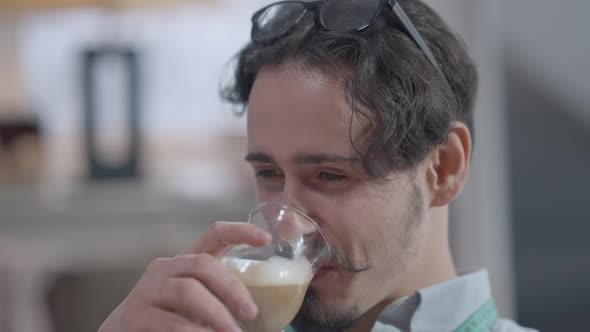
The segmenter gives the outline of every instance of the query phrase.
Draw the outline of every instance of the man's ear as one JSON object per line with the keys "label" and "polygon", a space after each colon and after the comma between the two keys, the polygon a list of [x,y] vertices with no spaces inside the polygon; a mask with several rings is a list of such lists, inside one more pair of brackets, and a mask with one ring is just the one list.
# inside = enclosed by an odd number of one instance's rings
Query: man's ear
{"label": "man's ear", "polygon": [[431,194],[431,207],[438,207],[450,204],[460,193],[463,189],[469,176],[472,141],[470,132],[466,125],[461,122],[454,122],[446,141],[433,150],[430,155],[426,178],[429,190]]}

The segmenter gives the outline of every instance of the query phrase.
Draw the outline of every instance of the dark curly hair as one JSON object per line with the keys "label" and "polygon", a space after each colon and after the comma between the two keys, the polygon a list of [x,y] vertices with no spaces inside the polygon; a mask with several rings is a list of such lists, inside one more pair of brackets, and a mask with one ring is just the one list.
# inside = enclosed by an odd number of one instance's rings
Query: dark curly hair
{"label": "dark curly hair", "polygon": [[419,0],[398,0],[401,5],[435,55],[450,86],[446,85],[438,73],[388,9],[384,9],[373,25],[360,32],[345,32],[325,31],[316,24],[315,12],[308,12],[289,34],[274,41],[265,43],[249,42],[237,55],[234,82],[222,88],[222,96],[226,101],[244,106],[239,113],[245,113],[251,91],[258,72],[264,66],[280,66],[294,63],[304,70],[326,70],[343,78],[347,101],[352,110],[351,122],[355,117],[365,125],[364,136],[352,144],[362,159],[365,170],[371,176],[377,178],[385,176],[388,172],[411,169],[423,160],[432,149],[446,140],[453,122],[462,121],[473,131],[473,107],[477,86],[477,72],[464,44],[432,9]]}

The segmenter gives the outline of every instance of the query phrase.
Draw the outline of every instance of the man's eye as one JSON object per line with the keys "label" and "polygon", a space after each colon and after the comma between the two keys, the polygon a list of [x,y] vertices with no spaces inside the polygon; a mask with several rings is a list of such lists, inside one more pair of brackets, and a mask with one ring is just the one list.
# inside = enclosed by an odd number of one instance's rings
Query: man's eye
{"label": "man's eye", "polygon": [[320,172],[319,175],[320,179],[328,181],[342,181],[347,179],[347,176],[333,173],[327,172]]}
{"label": "man's eye", "polygon": [[262,169],[264,170],[260,170],[256,171],[256,176],[261,178],[270,179],[274,178],[275,177],[283,175],[281,174],[277,171],[272,169]]}

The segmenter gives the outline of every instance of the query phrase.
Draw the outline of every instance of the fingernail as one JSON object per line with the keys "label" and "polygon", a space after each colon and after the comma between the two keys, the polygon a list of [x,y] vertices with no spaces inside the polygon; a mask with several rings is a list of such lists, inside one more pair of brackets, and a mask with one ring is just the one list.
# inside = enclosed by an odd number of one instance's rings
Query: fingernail
{"label": "fingernail", "polygon": [[240,311],[241,316],[245,318],[246,319],[254,319],[257,315],[258,312],[257,307],[254,303],[250,302],[246,302],[241,306]]}

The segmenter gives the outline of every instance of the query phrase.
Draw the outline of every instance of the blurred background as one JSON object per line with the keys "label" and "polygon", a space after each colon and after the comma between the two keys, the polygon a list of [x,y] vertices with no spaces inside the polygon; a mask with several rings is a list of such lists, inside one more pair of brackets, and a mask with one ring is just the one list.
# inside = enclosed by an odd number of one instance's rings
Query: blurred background
{"label": "blurred background", "polygon": [[[0,332],[93,332],[131,289],[148,261],[156,257],[173,255],[190,244],[210,222],[218,220],[242,220],[253,204],[250,169],[242,161],[245,145],[245,119],[233,116],[231,107],[219,101],[218,87],[231,71],[228,61],[249,38],[250,16],[265,0],[0,0]],[[451,238],[457,265],[466,268],[488,267],[501,314],[543,331],[579,331],[590,307],[590,211],[590,175],[590,90],[586,80],[590,77],[589,2],[584,0],[551,1],[547,0],[428,0],[464,39],[479,66],[481,82],[476,112],[476,147],[471,178],[467,190],[452,208]]]}

